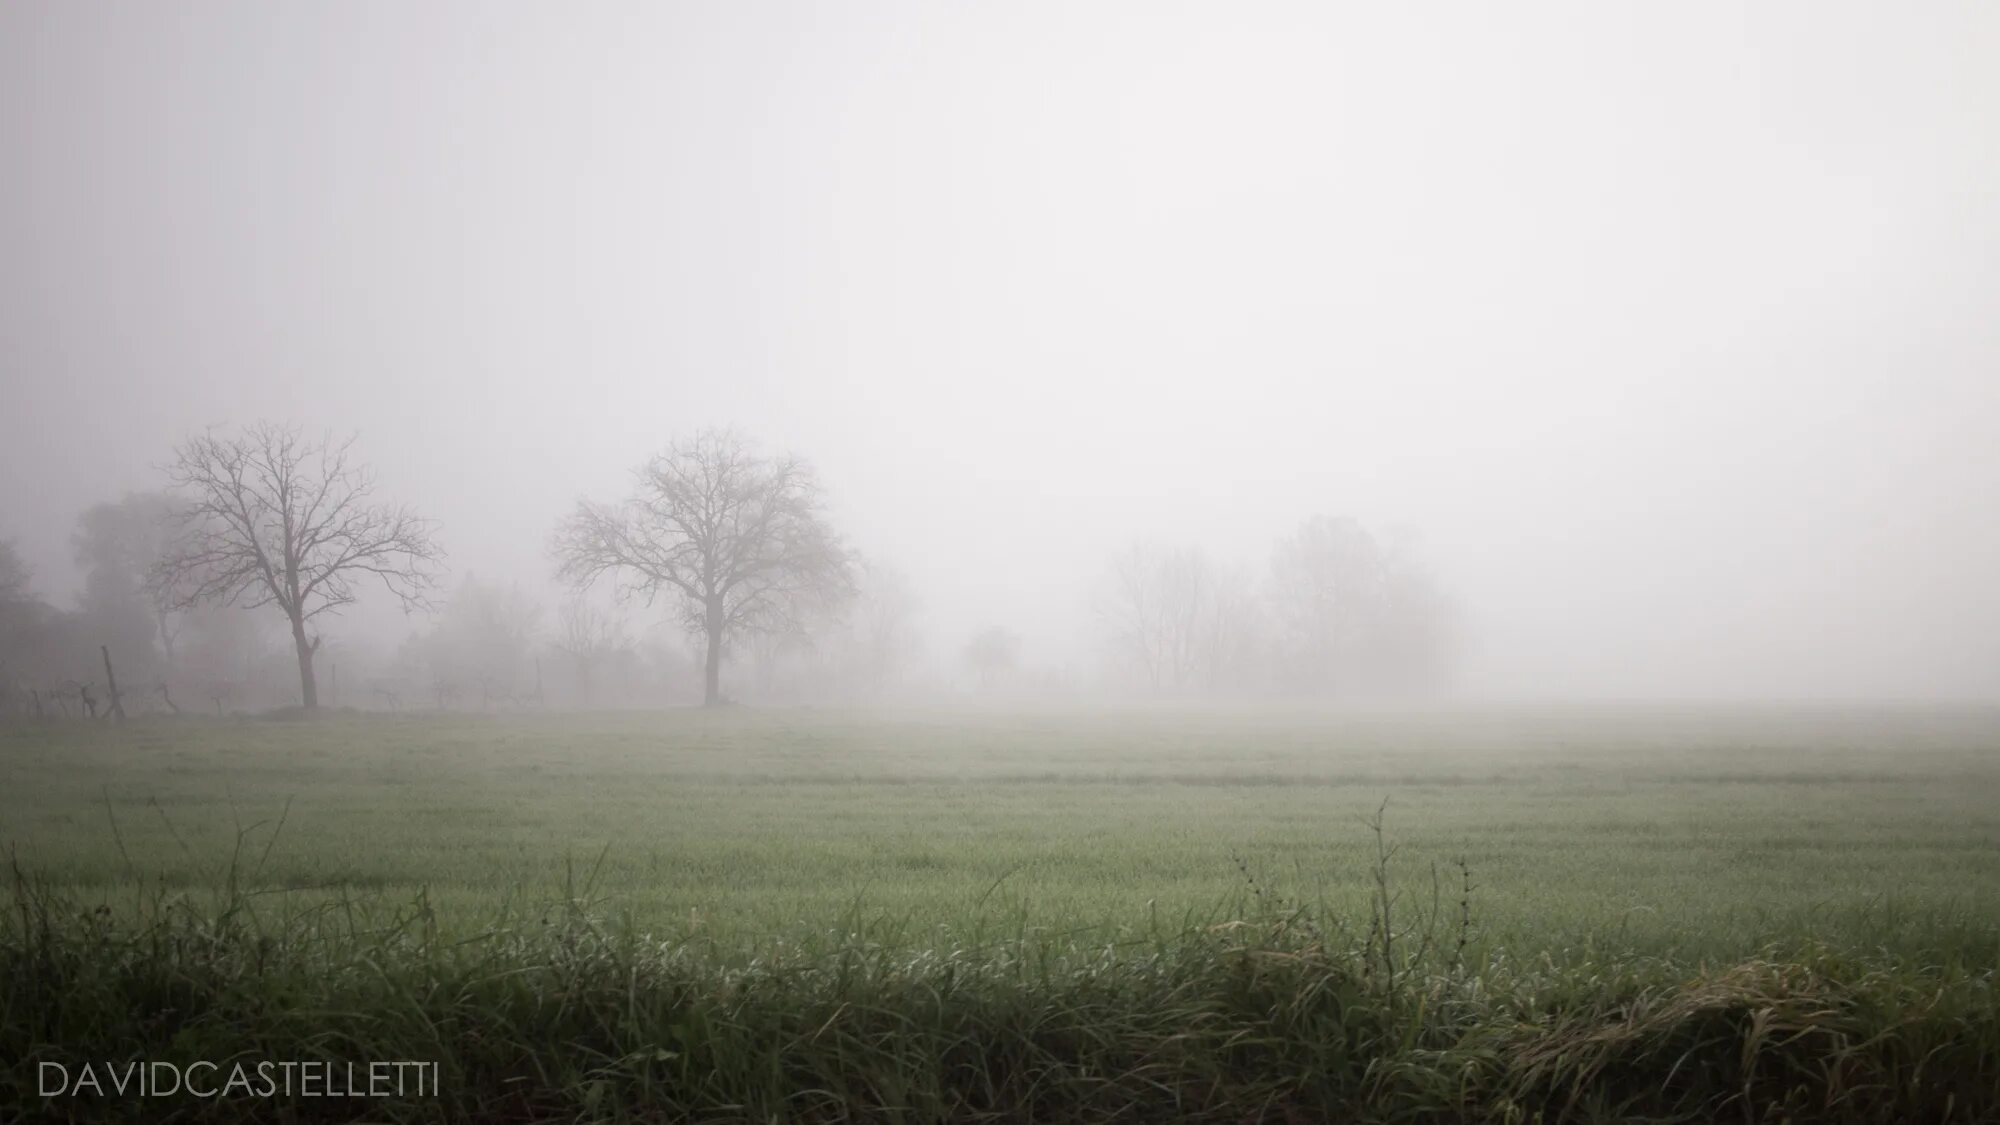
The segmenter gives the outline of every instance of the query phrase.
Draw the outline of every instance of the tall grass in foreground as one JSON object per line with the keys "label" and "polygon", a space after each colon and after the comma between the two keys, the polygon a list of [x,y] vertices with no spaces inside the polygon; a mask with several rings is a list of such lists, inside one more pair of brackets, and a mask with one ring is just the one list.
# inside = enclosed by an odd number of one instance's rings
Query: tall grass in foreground
{"label": "tall grass in foreground", "polygon": [[[1366,918],[1284,901],[1243,867],[1248,891],[1225,916],[1141,921],[1114,933],[947,933],[921,952],[861,919],[811,949],[773,945],[746,956],[605,922],[593,908],[588,877],[547,917],[514,917],[471,939],[444,937],[425,897],[387,909],[348,899],[301,908],[257,888],[235,860],[211,896],[145,892],[126,915],[60,898],[16,867],[0,952],[0,1119],[346,1120],[613,1121],[1689,1121],[1964,1122],[2000,1120],[2000,1005],[1988,937],[1981,960],[1945,957],[1930,965],[1807,944],[1728,965],[1699,966],[1610,954],[1468,957],[1472,878],[1463,868],[1439,878],[1428,904],[1394,894],[1378,819],[1375,900]],[[442,1064],[438,1096],[384,1100],[41,1097],[37,1066],[130,1061],[421,1060]]]}

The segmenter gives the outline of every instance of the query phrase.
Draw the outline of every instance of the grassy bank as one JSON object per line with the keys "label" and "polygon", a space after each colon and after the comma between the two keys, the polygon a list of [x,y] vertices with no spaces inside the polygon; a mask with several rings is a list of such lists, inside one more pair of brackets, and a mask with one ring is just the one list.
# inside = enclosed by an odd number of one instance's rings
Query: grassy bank
{"label": "grassy bank", "polygon": [[[311,722],[186,720],[0,729],[0,826],[14,869],[11,906],[0,928],[1,1119],[787,1120],[2000,1120],[2000,715],[1967,711],[1599,708],[1468,712],[764,713],[556,716],[333,715]],[[131,1061],[434,1061],[437,1090],[405,1099],[41,1097],[39,1066]]]}
{"label": "grassy bank", "polygon": [[[580,902],[553,917],[447,941],[423,901],[395,910],[271,909],[249,893],[218,901],[156,896],[141,926],[118,924],[21,881],[0,944],[1,1115],[11,1120],[298,1120],[1465,1121],[1987,1121],[2000,1119],[2000,998],[1990,960],[1925,963],[1806,944],[1709,966],[1587,950],[1467,959],[1459,904],[1384,900],[1367,918],[1344,918],[1250,894],[1239,919],[1166,925],[1155,919],[1084,939],[1018,928],[1012,935],[955,935],[922,952],[859,928],[809,950],[779,947],[730,963],[699,946],[607,927]],[[438,1064],[434,1091],[363,1099],[292,1096],[124,1098],[93,1093],[42,1097],[39,1065],[126,1061],[419,1060]]]}

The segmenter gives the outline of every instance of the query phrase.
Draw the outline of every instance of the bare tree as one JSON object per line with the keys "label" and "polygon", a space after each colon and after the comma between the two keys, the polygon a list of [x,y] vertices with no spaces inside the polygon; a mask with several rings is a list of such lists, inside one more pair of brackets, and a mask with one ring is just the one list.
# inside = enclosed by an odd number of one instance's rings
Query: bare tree
{"label": "bare tree", "polygon": [[881,561],[864,562],[861,567],[855,610],[850,616],[846,631],[846,653],[861,687],[870,692],[878,692],[896,676],[923,644],[916,625],[919,608],[917,597],[907,578],[897,569]]}
{"label": "bare tree", "polygon": [[854,586],[851,596],[837,603],[823,603],[801,616],[796,628],[755,633],[747,652],[760,692],[767,698],[803,699],[878,694],[892,682],[921,644],[914,622],[917,609],[916,597],[902,574],[886,563],[856,554],[850,556]]}
{"label": "bare tree", "polygon": [[727,639],[744,633],[794,631],[818,607],[845,599],[854,588],[849,555],[825,519],[818,481],[808,464],[788,456],[763,457],[732,431],[707,430],[673,444],[637,471],[637,492],[620,505],[582,502],[557,530],[552,547],[562,577],[581,590],[607,574],[616,579],[620,596],[669,597],[676,601],[684,625],[705,639],[704,704],[720,703],[720,671]]}
{"label": "bare tree", "polygon": [[175,518],[176,530],[152,575],[153,589],[173,592],[179,609],[207,602],[249,607],[278,605],[290,623],[305,709],[318,708],[313,662],[321,637],[308,631],[313,620],[355,602],[357,582],[373,576],[408,609],[425,607],[443,552],[434,540],[431,525],[403,506],[375,502],[373,473],[349,461],[354,438],[310,440],[293,427],[262,423],[232,438],[209,432],[182,443],[167,473],[187,501]]}
{"label": "bare tree", "polygon": [[1379,543],[1357,520],[1316,515],[1303,522],[1294,534],[1278,541],[1273,551],[1271,567],[1272,608],[1279,628],[1288,686],[1314,693],[1330,694],[1352,688],[1368,655],[1363,650],[1382,603],[1383,567]]}
{"label": "bare tree", "polygon": [[990,688],[1000,678],[1014,671],[1019,662],[1020,637],[1004,627],[994,626],[982,630],[971,639],[964,652],[964,659],[978,677],[981,688]]}
{"label": "bare tree", "polygon": [[1251,687],[1258,668],[1263,638],[1263,610],[1247,574],[1238,568],[1217,568],[1210,584],[1210,596],[1199,635],[1201,662],[1208,690],[1212,693],[1240,692]]}
{"label": "bare tree", "polygon": [[[101,643],[109,642],[134,672],[145,677],[173,664],[181,616],[174,607],[174,591],[153,587],[147,580],[157,565],[174,524],[175,500],[164,492],[131,493],[118,501],[95,504],[80,516],[71,542],[75,561],[85,580],[77,605],[90,633]],[[164,660],[155,660],[155,641]]]}
{"label": "bare tree", "polygon": [[29,569],[10,541],[0,539],[0,671],[11,670],[6,677],[0,677],[0,689],[13,690],[7,687],[18,676],[24,674],[33,661],[32,645],[35,629],[47,609],[32,594]]}
{"label": "bare tree", "polygon": [[1097,606],[1117,658],[1135,670],[1154,694],[1216,693],[1245,688],[1257,653],[1259,607],[1245,577],[1237,570],[1216,566],[1199,547],[1158,548],[1136,543],[1114,556],[1107,580],[1100,589]]}
{"label": "bare tree", "polygon": [[1180,693],[1189,689],[1203,663],[1205,636],[1215,594],[1215,574],[1205,555],[1197,548],[1155,549],[1136,543],[1113,557],[1110,583],[1098,606],[1119,652],[1141,672],[1153,692]]}
{"label": "bare tree", "polygon": [[1353,520],[1315,516],[1275,547],[1272,560],[1272,604],[1290,687],[1325,694],[1430,692],[1446,687],[1460,640],[1455,604],[1424,567],[1415,550],[1414,533],[1404,528],[1381,540]]}
{"label": "bare tree", "polygon": [[433,678],[478,688],[483,703],[513,700],[521,694],[532,664],[535,641],[540,632],[541,607],[517,586],[503,587],[481,582],[476,575],[467,574],[442,607],[432,628],[409,641],[411,655],[431,670]]}
{"label": "bare tree", "polygon": [[576,667],[578,694],[585,703],[591,698],[594,672],[601,661],[632,646],[622,621],[579,595],[559,607],[555,647],[571,658]]}
{"label": "bare tree", "polygon": [[[82,682],[97,672],[95,647],[88,638],[78,614],[55,609],[32,589],[30,570],[9,542],[0,541],[0,664],[11,670],[7,676],[26,687],[32,680],[44,683],[66,679]],[[32,697],[40,700],[35,688],[28,687]]]}
{"label": "bare tree", "polygon": [[26,601],[31,597],[30,570],[10,540],[0,540],[0,605],[12,604]]}
{"label": "bare tree", "polygon": [[1418,554],[1415,530],[1405,527],[1391,527],[1384,540],[1382,602],[1370,642],[1381,670],[1380,687],[1398,693],[1436,692],[1449,687],[1462,640],[1460,611],[1454,599],[1439,585]]}

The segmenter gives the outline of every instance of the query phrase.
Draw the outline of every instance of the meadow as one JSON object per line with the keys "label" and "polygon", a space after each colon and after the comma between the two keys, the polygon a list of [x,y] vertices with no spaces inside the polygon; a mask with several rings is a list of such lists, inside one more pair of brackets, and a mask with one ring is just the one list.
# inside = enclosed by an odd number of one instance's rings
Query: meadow
{"label": "meadow", "polygon": [[[458,1084],[452,1098],[367,1107],[390,1118],[735,1119],[1307,1118],[1619,1120],[1776,1107],[1798,1120],[1992,1119],[2000,1100],[1994,973],[2000,966],[2000,711],[1934,707],[1512,707],[1448,709],[748,710],[570,714],[368,714],[0,727],[0,833],[15,867],[4,1034],[16,1060],[325,1037],[415,1034],[401,1049],[447,1059]],[[953,1007],[1079,1011],[1078,988],[1106,1010],[1044,1044],[1049,1020],[986,1024]],[[69,1119],[120,1105],[36,1099],[19,1073],[0,1092],[17,1113]],[[299,1009],[324,1015],[280,1035],[271,996],[243,983],[251,955]],[[1567,1023],[1581,1037],[1566,1050],[1502,1039]],[[1272,1026],[1330,1003],[1337,1034]],[[1760,1045],[1806,1068],[1766,1090]],[[507,999],[492,982],[513,971],[542,985]],[[1689,1093],[1656,1105],[1646,1092],[1699,1074]],[[1805,1065],[1827,1053],[1856,1060],[1854,1074]],[[250,1110],[221,1101],[188,1110],[222,1120]],[[158,989],[187,993],[147,1023]],[[592,1011],[580,1040],[551,1030]],[[1230,958],[1268,968],[1253,986]],[[336,1102],[287,1112],[350,1114]],[[821,1059],[804,1042],[850,1046]]]}

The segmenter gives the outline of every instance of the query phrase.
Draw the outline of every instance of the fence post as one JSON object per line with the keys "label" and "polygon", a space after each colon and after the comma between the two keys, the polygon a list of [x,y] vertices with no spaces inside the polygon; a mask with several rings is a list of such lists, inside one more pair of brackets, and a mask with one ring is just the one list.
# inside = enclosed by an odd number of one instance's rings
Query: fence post
{"label": "fence post", "polygon": [[108,651],[108,646],[101,644],[100,649],[107,677],[110,711],[108,715],[122,722],[126,720],[126,715]]}

